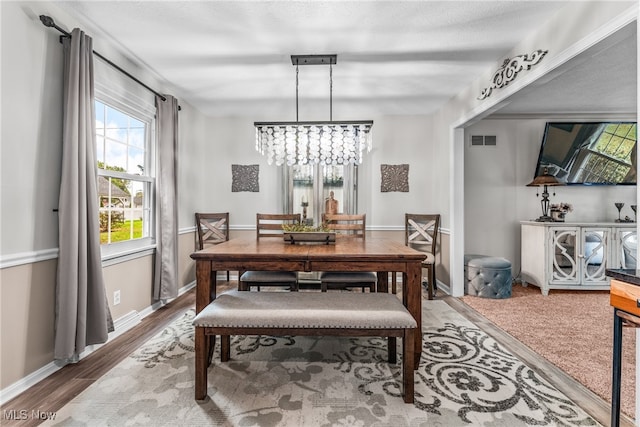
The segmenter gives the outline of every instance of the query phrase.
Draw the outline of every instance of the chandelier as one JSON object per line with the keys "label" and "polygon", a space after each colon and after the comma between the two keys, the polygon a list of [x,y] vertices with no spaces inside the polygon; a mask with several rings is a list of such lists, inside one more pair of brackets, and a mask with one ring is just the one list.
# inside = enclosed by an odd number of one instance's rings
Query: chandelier
{"label": "chandelier", "polygon": [[[289,165],[321,164],[326,165],[361,164],[364,151],[370,152],[372,145],[371,128],[374,121],[333,121],[332,114],[332,91],[333,87],[332,72],[332,67],[337,61],[337,55],[291,55],[291,61],[296,67],[296,122],[255,122],[256,136],[256,150],[267,157],[267,161],[269,165],[274,163],[279,166],[285,163]],[[299,81],[298,77],[300,65],[325,65],[329,64],[330,106],[330,114],[329,121],[298,121],[298,91]]]}

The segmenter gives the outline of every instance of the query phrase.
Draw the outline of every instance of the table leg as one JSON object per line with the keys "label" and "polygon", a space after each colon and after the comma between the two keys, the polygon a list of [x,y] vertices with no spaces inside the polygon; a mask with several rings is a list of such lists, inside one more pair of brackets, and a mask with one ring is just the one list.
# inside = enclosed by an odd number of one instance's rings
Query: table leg
{"label": "table leg", "polygon": [[621,376],[622,341],[622,318],[617,314],[618,310],[614,308],[613,350],[612,389],[611,422],[611,427],[618,427],[620,419],[620,398]]}
{"label": "table leg", "polygon": [[407,307],[408,311],[412,314],[417,323],[417,330],[414,334],[414,369],[418,369],[420,361],[422,346],[422,306],[421,283],[421,264],[419,261],[414,263],[407,263],[406,268],[406,273],[403,274],[403,301]]}
{"label": "table leg", "polygon": [[377,285],[376,292],[383,293],[388,293],[388,272],[384,271],[382,272],[377,272]]}

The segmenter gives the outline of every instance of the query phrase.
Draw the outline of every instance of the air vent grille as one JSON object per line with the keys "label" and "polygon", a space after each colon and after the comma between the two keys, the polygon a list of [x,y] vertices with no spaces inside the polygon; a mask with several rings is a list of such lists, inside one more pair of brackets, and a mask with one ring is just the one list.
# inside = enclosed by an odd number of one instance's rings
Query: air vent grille
{"label": "air vent grille", "polygon": [[497,139],[495,135],[472,135],[471,138],[471,143],[470,141],[471,146],[496,146],[497,144]]}

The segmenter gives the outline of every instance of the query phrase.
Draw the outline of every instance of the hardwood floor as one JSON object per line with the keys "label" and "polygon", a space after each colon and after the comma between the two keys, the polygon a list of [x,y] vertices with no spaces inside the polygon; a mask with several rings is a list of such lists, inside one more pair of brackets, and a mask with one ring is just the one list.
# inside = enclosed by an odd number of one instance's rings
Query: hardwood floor
{"label": "hardwood floor", "polygon": [[[195,290],[192,289],[167,305],[144,318],[141,323],[75,364],[68,365],[53,374],[8,402],[0,408],[0,425],[36,426],[42,422],[31,415],[34,410],[44,414],[56,412],[144,343],[189,309],[195,307]],[[459,299],[447,296],[438,297],[482,329],[524,362],[534,369],[603,425],[609,425],[610,415],[610,405],[562,371],[539,356],[463,303]],[[624,427],[633,427],[635,423],[627,417],[623,417],[620,425]],[[11,416],[19,416],[24,413],[28,414],[24,420],[10,420]],[[219,293],[230,288],[229,283],[219,284]]]}
{"label": "hardwood floor", "polygon": [[[42,413],[54,413],[92,384],[135,350],[190,308],[195,307],[195,289],[192,289],[143,319],[140,324],[106,344],[77,363],[67,365],[2,406],[0,414],[0,425],[36,426],[42,422],[32,415],[34,410]],[[27,418],[23,420],[8,420],[17,417]]]}

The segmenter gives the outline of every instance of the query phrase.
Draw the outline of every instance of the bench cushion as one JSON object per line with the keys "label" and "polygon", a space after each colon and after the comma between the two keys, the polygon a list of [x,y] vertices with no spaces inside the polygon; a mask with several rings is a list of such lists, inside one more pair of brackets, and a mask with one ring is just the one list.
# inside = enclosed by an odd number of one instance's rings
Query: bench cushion
{"label": "bench cushion", "polygon": [[333,292],[328,293],[308,292],[247,292],[234,290],[221,295],[198,314],[192,322],[196,327],[279,328],[392,329],[417,328],[417,323],[398,298],[394,294]]}

